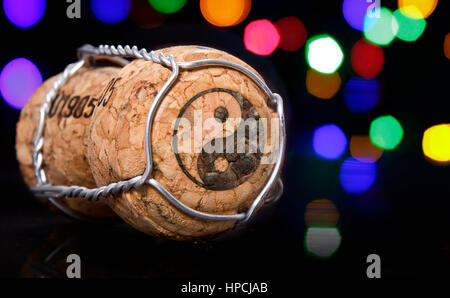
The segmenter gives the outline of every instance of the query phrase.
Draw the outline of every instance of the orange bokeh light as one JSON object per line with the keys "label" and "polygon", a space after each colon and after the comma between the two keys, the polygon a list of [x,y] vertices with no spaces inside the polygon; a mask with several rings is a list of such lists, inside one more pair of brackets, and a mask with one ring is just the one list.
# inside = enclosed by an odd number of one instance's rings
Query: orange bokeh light
{"label": "orange bokeh light", "polygon": [[333,202],[327,199],[318,199],[308,203],[305,210],[305,222],[307,226],[322,227],[335,227],[339,219],[339,213],[336,208]]}
{"label": "orange bokeh light", "polygon": [[444,53],[447,59],[450,59],[450,33],[447,33],[444,40]]}
{"label": "orange bokeh light", "polygon": [[221,27],[225,27],[234,26],[242,22],[248,15],[250,11],[251,7],[251,0],[229,0],[225,1],[221,0],[200,0],[200,6],[201,12],[205,19],[210,23],[215,26]]}
{"label": "orange bokeh light", "polygon": [[324,99],[329,99],[333,97],[338,91],[341,85],[342,80],[338,72],[335,72],[331,74],[326,74],[318,72],[312,69],[308,69],[306,77],[306,87],[309,93],[319,98]]}
{"label": "orange bokeh light", "polygon": [[352,136],[350,142],[350,152],[352,157],[362,162],[368,162],[372,163],[377,161],[382,155],[384,151],[383,149],[373,145],[369,137],[370,136],[360,136]]}

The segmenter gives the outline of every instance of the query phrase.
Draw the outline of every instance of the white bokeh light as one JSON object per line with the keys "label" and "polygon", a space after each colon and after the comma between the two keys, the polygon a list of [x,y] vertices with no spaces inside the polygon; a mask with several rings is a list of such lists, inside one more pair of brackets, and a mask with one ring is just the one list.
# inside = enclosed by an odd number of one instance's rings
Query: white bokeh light
{"label": "white bokeh light", "polygon": [[324,36],[322,37],[316,38],[310,41],[307,47],[307,59],[310,67],[320,72],[325,73],[334,73],[340,66],[342,62],[344,56],[340,46],[334,39],[328,36]]}
{"label": "white bokeh light", "polygon": [[322,258],[326,258],[332,256],[336,252],[339,247],[341,243],[341,236],[337,228],[317,227],[309,227],[306,233],[305,242],[305,247],[307,252],[312,255],[316,257]]}

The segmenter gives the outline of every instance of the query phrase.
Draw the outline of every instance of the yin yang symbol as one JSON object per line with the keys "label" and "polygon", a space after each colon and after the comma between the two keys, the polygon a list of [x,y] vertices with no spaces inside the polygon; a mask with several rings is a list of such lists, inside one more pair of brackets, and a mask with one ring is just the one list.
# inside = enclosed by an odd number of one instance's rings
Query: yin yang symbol
{"label": "yin yang symbol", "polygon": [[[235,188],[245,182],[256,170],[260,163],[262,155],[259,146],[254,147],[254,142],[250,141],[251,136],[256,137],[258,142],[260,137],[265,134],[261,125],[256,125],[256,131],[251,132],[248,128],[244,126],[247,119],[253,118],[257,124],[260,117],[255,107],[242,95],[235,91],[223,88],[212,88],[200,92],[194,96],[181,108],[174,126],[172,145],[178,164],[186,176],[197,185],[209,190],[226,190]],[[189,160],[197,156],[196,166],[186,166],[183,161],[178,149],[179,143],[180,119],[191,118],[194,109],[194,105],[198,106],[203,103],[204,107],[212,111],[215,121],[221,123],[225,123],[232,115],[231,104],[225,105],[205,102],[205,100],[210,93],[225,93],[216,95],[226,97],[231,95],[234,106],[238,105],[240,113],[236,117],[239,121],[234,132],[226,136],[217,137],[205,142],[200,153],[193,153]],[[239,152],[238,142],[245,144],[245,148],[244,152]],[[205,150],[209,146],[219,147],[222,150]],[[238,134],[238,131],[245,131],[245,133]],[[233,112],[235,115],[237,109],[233,108]],[[229,148],[234,148],[230,152]]]}

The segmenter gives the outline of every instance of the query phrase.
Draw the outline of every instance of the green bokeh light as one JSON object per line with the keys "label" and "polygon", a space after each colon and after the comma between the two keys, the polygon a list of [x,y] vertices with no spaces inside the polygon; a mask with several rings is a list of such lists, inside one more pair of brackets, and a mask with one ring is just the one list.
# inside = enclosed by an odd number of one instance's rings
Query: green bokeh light
{"label": "green bokeh light", "polygon": [[404,41],[411,42],[417,40],[421,36],[425,29],[426,24],[426,20],[421,18],[420,19],[416,19],[406,16],[398,9],[394,12],[394,16],[398,24],[399,28],[396,37]]}
{"label": "green bokeh light", "polygon": [[174,13],[180,10],[185,5],[187,0],[148,0],[148,1],[153,8],[157,11],[161,13],[168,14]]}
{"label": "green bokeh light", "polygon": [[382,46],[386,46],[392,42],[396,35],[398,31],[398,24],[396,19],[390,10],[384,7],[380,8],[380,16],[376,19],[376,23],[365,21],[364,28],[364,35],[366,39],[378,45]]}
{"label": "green bokeh light", "polygon": [[388,115],[379,117],[372,121],[369,134],[372,143],[377,146],[386,150],[390,150],[395,148],[399,144],[403,137],[404,132],[402,127],[398,120],[392,116]]}
{"label": "green bokeh light", "polygon": [[344,58],[343,52],[339,44],[333,38],[328,35],[319,35],[312,38],[308,40],[306,47],[306,58],[310,67],[319,72],[327,74],[334,73],[341,65]]}

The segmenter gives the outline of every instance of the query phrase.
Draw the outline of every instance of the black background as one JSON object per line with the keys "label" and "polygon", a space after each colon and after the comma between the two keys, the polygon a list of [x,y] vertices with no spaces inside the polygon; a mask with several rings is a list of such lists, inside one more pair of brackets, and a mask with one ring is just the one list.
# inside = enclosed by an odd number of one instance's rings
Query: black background
{"label": "black background", "polygon": [[[87,1],[82,1],[82,16],[80,20],[67,18],[65,1],[48,1],[45,15],[39,24],[27,30],[15,28],[2,13],[0,20],[2,43],[0,50],[0,66],[17,57],[26,57],[37,65],[45,79],[63,70],[66,65],[76,60],[76,49],[83,44],[128,44],[153,49],[172,45],[199,44],[224,50],[244,60],[261,73],[272,89],[283,96],[288,124],[288,140],[287,157],[284,171],[285,193],[276,204],[261,211],[247,229],[223,239],[208,242],[180,243],[155,239],[140,233],[121,223],[107,225],[78,223],[53,214],[33,198],[22,180],[15,156],[15,127],[20,112],[0,101],[1,145],[0,270],[0,277],[65,276],[65,257],[70,253],[78,253],[82,257],[82,277],[147,277],[172,281],[175,287],[180,280],[209,279],[215,281],[267,281],[274,284],[292,279],[300,283],[305,279],[366,279],[366,256],[374,252],[382,258],[382,278],[448,278],[450,274],[450,168],[431,164],[425,158],[421,150],[421,141],[424,130],[434,124],[450,122],[449,99],[449,63],[442,51],[444,37],[449,31],[450,12],[447,1],[440,1],[435,11],[427,20],[427,29],[417,42],[407,43],[397,40],[384,49],[386,64],[379,78],[383,87],[382,101],[369,114],[352,115],[345,106],[341,90],[331,101],[319,100],[308,94],[304,85],[307,67],[303,48],[295,53],[279,49],[267,57],[256,56],[245,49],[242,39],[245,25],[252,20],[263,18],[275,21],[284,16],[295,15],[305,24],[309,36],[324,33],[334,36],[344,48],[345,60],[339,71],[344,83],[354,75],[349,62],[351,48],[362,34],[351,28],[342,16],[341,1],[253,1],[250,15],[238,26],[223,29],[214,27],[205,21],[200,12],[198,1],[189,0],[182,10],[168,17],[162,25],[153,29],[141,29],[130,20],[111,26],[100,23],[93,16]],[[371,119],[383,114],[393,114],[402,124],[406,134],[396,150],[385,152],[377,163],[378,173],[374,188],[361,195],[348,195],[340,188],[338,175],[340,165],[347,153],[338,161],[324,161],[314,154],[311,143],[314,128],[323,123],[333,122],[339,125],[347,135],[367,133]],[[310,257],[304,252],[304,208],[309,201],[325,197],[335,202],[340,215],[338,226],[342,236],[341,247],[331,259],[323,260]],[[382,5],[396,10],[396,1],[382,1]],[[59,247],[50,261],[45,259]]]}

